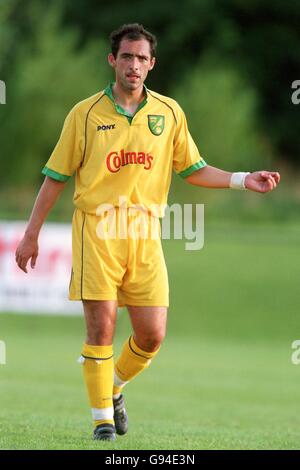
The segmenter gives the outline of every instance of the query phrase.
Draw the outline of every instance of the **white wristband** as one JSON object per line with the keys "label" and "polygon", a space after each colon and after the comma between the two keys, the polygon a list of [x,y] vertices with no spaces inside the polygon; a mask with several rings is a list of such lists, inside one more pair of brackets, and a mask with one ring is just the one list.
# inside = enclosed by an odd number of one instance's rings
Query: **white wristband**
{"label": "white wristband", "polygon": [[245,190],[247,189],[245,186],[245,179],[248,174],[251,174],[248,172],[234,172],[236,173],[232,173],[230,181],[230,188],[235,189],[241,190]]}

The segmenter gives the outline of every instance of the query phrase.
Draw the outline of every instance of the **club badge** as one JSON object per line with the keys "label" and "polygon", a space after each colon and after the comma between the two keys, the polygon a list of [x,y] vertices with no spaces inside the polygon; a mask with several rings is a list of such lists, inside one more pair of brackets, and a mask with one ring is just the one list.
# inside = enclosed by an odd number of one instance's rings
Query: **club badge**
{"label": "club badge", "polygon": [[159,115],[148,115],[148,125],[151,132],[156,136],[157,136],[161,135],[164,129],[165,125],[165,116]]}

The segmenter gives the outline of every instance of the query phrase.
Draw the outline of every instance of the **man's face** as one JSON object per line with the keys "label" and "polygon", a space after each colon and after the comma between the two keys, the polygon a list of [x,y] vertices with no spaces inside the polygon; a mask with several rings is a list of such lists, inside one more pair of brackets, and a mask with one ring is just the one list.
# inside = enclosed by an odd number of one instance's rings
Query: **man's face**
{"label": "man's face", "polygon": [[155,59],[151,57],[150,46],[149,42],[145,39],[135,41],[124,39],[120,42],[120,47],[116,58],[111,54],[109,54],[108,59],[111,66],[115,69],[116,81],[121,85],[124,90],[133,91],[142,86],[150,70],[154,67]]}

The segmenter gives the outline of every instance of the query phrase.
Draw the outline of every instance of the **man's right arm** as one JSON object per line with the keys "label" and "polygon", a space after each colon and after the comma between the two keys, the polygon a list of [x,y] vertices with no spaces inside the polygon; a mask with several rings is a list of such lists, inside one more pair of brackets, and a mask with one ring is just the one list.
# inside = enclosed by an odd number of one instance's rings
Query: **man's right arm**
{"label": "man's right arm", "polygon": [[34,268],[38,254],[38,236],[45,219],[59,197],[66,184],[67,183],[58,181],[46,176],[38,194],[24,235],[17,248],[16,253],[16,262],[20,269],[27,273],[27,263],[31,257],[31,268]]}

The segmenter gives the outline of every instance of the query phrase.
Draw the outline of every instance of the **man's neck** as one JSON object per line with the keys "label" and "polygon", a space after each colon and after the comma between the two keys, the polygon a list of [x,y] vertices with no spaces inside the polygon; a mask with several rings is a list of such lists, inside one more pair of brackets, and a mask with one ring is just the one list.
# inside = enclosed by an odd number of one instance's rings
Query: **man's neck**
{"label": "man's neck", "polygon": [[116,82],[112,88],[112,92],[116,103],[120,105],[122,108],[131,113],[134,114],[140,103],[144,100],[145,96],[144,88],[142,85],[140,88],[131,91],[125,90]]}

